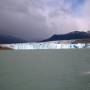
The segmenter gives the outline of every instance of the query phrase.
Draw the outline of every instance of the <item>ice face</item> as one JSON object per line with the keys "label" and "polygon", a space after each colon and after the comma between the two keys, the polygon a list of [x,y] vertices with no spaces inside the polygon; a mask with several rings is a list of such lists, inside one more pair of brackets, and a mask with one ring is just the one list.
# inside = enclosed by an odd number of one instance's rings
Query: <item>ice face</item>
{"label": "ice face", "polygon": [[19,44],[21,43],[15,44],[4,44],[0,46],[8,47],[12,48],[16,50],[21,49],[71,49],[84,48],[90,48],[90,44],[65,44],[59,43],[58,45],[58,42],[46,42],[42,43],[23,43]]}

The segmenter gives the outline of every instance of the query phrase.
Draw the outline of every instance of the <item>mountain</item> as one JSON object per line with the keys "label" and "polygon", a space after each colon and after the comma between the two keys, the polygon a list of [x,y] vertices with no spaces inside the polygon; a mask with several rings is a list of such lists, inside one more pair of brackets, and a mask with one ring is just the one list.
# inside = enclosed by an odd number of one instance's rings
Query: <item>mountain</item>
{"label": "mountain", "polygon": [[21,39],[13,36],[4,35],[0,35],[0,44],[5,44],[18,43],[24,43],[28,41],[26,41]]}
{"label": "mountain", "polygon": [[42,42],[51,41],[64,40],[69,40],[82,39],[88,39],[89,38],[90,40],[90,33],[86,32],[74,31],[75,32],[71,32],[66,34],[54,35],[47,39],[42,41]]}
{"label": "mountain", "polygon": [[15,50],[12,48],[8,47],[4,47],[0,46],[0,50]]}
{"label": "mountain", "polygon": [[72,44],[76,44],[81,43],[87,44],[90,43],[90,38],[88,39],[80,39],[72,41]]}

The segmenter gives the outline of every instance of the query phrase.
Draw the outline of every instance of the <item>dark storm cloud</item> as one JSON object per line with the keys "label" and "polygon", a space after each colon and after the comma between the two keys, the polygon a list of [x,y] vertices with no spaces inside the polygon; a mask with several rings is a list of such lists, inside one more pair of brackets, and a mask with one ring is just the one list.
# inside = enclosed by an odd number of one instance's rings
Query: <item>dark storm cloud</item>
{"label": "dark storm cloud", "polygon": [[[90,15],[90,10],[89,8],[90,0],[0,0],[0,32],[4,34],[12,35],[18,37],[28,40],[40,40],[48,37],[56,33],[60,34],[62,33],[66,33],[75,30],[86,30],[90,28],[90,21],[88,16]],[[83,4],[80,2],[85,1]],[[74,5],[74,6],[72,9],[72,5]],[[81,8],[78,8],[79,7]]]}
{"label": "dark storm cloud", "polygon": [[48,28],[46,24],[45,18],[39,8],[36,8],[31,1],[27,0],[1,0],[0,3],[0,31],[4,32],[3,33],[12,35],[26,39],[33,40],[39,39],[43,39],[43,38],[47,37],[49,32],[47,32]]}

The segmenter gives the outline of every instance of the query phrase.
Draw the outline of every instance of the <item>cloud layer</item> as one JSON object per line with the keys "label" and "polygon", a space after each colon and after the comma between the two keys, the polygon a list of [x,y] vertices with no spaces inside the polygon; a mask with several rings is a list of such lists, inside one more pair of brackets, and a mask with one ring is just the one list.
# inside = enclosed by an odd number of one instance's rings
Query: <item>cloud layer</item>
{"label": "cloud layer", "polygon": [[90,20],[89,15],[90,17],[90,11],[89,7],[90,3],[90,0],[0,0],[0,31],[2,34],[6,34],[11,35],[22,38],[23,39],[34,41],[41,40],[46,38],[49,37],[54,34],[58,34],[70,32],[75,30],[84,31],[90,30]]}

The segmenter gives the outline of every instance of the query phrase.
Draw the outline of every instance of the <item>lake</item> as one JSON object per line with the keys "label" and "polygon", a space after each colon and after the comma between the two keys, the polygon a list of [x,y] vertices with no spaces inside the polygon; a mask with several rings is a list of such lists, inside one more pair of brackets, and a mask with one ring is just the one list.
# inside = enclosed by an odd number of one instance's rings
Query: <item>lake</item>
{"label": "lake", "polygon": [[74,49],[66,50],[62,49],[60,50],[29,50],[5,51],[0,51],[0,90],[90,90],[90,49]]}

